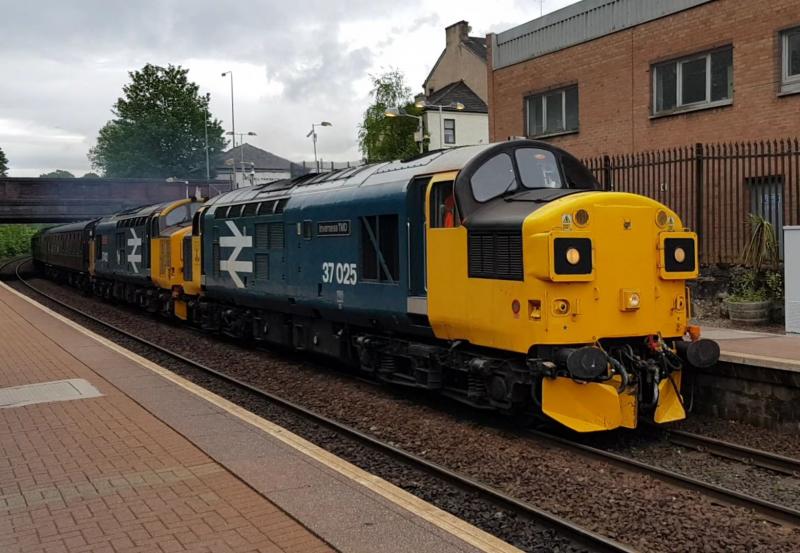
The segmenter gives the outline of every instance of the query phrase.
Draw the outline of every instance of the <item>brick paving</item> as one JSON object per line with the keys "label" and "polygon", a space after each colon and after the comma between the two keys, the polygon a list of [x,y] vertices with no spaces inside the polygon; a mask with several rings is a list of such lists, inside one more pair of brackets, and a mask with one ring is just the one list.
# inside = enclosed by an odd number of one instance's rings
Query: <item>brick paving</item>
{"label": "brick paving", "polygon": [[21,311],[33,308],[0,287],[0,388],[72,378],[85,378],[102,392],[102,397],[0,409],[0,552],[173,552],[178,551],[215,552],[320,552],[333,550],[278,507],[237,478],[209,456],[86,366],[47,334],[20,316]]}

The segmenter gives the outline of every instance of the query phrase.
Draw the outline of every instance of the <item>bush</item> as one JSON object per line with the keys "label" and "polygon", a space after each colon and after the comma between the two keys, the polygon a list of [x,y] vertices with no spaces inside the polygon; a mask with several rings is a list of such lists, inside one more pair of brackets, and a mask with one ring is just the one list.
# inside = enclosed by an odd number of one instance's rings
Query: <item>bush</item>
{"label": "bush", "polygon": [[39,226],[23,225],[0,225],[0,258],[6,258],[24,254],[30,253],[30,245],[31,237],[39,230]]}

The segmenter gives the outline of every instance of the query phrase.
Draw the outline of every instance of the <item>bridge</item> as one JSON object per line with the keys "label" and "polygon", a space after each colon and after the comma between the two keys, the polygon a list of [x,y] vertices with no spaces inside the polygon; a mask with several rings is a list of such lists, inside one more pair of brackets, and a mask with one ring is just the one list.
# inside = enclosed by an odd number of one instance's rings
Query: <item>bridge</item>
{"label": "bridge", "polygon": [[79,221],[105,216],[124,209],[194,196],[198,190],[201,196],[209,197],[229,190],[230,184],[223,181],[168,181],[160,179],[59,178],[24,178],[6,177],[0,179],[0,223],[53,223]]}

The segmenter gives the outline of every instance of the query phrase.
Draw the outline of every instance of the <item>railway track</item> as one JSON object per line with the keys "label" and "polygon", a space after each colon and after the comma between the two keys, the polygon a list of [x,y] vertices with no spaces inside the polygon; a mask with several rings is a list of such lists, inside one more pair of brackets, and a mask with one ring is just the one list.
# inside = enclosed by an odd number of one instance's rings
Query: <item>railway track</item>
{"label": "railway track", "polygon": [[654,429],[663,433],[670,442],[683,447],[697,450],[721,457],[749,464],[791,476],[800,476],[800,459],[793,458],[744,446],[729,442],[685,431]]}
{"label": "railway track", "polygon": [[197,370],[295,414],[309,421],[333,430],[337,433],[434,477],[447,482],[464,491],[477,495],[492,504],[553,530],[592,552],[605,553],[637,553],[636,549],[582,527],[566,519],[553,514],[518,499],[467,476],[425,459],[297,404],[198,362],[96,317],[58,299],[32,285],[20,273],[20,268],[27,260],[13,259],[0,266],[0,272],[12,263],[17,262],[14,272],[15,278],[28,289],[54,303],[92,322],[187,365]]}
{"label": "railway track", "polygon": [[[642,462],[620,454],[577,442],[544,431],[530,430],[526,433],[534,439],[549,442],[574,451],[579,454],[601,460],[623,469],[641,473],[679,487],[698,492],[729,504],[746,508],[773,522],[783,523],[800,528],[800,510],[728,489],[718,485],[703,481],[675,471]],[[716,441],[734,449],[747,450],[758,453],[759,458],[781,457],[774,454],[723,442],[700,436],[696,443],[706,440]],[[789,462],[800,463],[798,460],[784,458]],[[729,459],[744,460],[730,454]]]}

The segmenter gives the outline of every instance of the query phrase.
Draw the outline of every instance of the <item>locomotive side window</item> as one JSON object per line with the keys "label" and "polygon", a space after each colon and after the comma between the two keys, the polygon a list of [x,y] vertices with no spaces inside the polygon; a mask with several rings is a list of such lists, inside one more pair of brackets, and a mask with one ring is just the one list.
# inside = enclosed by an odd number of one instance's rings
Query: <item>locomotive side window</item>
{"label": "locomotive side window", "polygon": [[500,153],[490,159],[479,168],[472,176],[470,182],[473,195],[478,202],[484,202],[501,195],[507,191],[513,190],[517,188],[516,178],[511,158],[507,153]]}
{"label": "locomotive side window", "polygon": [[521,180],[524,187],[532,189],[551,188],[563,188],[561,177],[555,156],[550,152],[545,150],[533,148],[520,148],[515,151],[515,156]]}
{"label": "locomotive side window", "polygon": [[361,280],[368,280],[380,282],[397,283],[399,276],[399,249],[398,218],[396,214],[361,217]]}
{"label": "locomotive side window", "polygon": [[457,213],[453,187],[453,181],[435,183],[431,189],[430,196],[430,228],[452,228],[460,226],[460,220]]}

